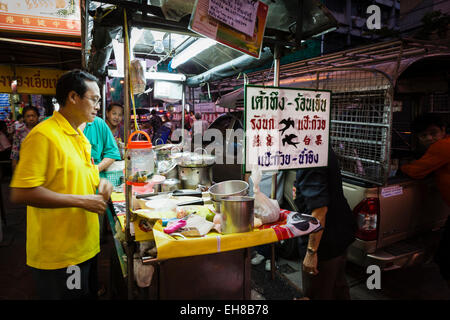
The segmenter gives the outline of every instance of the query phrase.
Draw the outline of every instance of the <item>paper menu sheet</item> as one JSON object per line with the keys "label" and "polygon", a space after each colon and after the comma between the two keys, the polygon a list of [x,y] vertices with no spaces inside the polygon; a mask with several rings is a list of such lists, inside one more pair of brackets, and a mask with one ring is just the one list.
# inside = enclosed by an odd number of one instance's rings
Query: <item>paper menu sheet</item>
{"label": "paper menu sheet", "polygon": [[258,6],[258,1],[246,0],[209,0],[208,14],[218,20],[237,30],[246,34],[252,37],[254,32],[256,19]]}

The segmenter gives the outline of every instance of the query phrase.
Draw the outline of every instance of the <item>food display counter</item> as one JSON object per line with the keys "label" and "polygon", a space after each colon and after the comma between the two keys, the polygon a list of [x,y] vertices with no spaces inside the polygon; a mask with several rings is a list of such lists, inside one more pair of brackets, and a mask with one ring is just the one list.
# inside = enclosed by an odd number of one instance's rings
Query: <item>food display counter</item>
{"label": "food display counter", "polygon": [[[204,236],[183,236],[179,233],[175,234],[168,234],[164,231],[165,219],[150,219],[142,215],[136,215],[132,224],[132,232],[136,245],[133,277],[135,281],[136,287],[144,288],[146,298],[155,299],[250,299],[251,283],[251,247],[268,244],[317,231],[322,228],[316,219],[310,216],[281,209],[278,221],[257,227],[247,232],[224,234],[220,233],[213,229]],[[108,220],[113,231],[115,247],[121,271],[124,279],[128,276],[123,234],[126,224],[124,193],[113,193],[112,198],[113,202],[107,212]],[[191,211],[196,208],[195,212],[206,211],[214,213],[212,206],[190,206]]]}

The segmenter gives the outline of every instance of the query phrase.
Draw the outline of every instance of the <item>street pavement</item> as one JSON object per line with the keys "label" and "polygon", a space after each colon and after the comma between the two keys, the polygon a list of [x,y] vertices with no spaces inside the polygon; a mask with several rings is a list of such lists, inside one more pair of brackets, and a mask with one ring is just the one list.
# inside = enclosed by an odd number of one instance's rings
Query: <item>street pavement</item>
{"label": "street pavement", "polygon": [[[346,272],[347,281],[350,288],[350,295],[352,300],[450,300],[450,290],[441,276],[437,265],[431,261],[407,268],[381,272],[381,289],[368,289],[367,280],[370,275],[366,271],[366,269],[351,263],[347,263]],[[270,284],[271,280],[270,273],[272,272],[264,270],[264,261],[259,265],[252,268],[253,273],[258,272],[265,272],[265,278],[267,282],[265,286],[265,291],[259,292],[271,299],[278,300],[277,296],[284,300],[292,299],[295,296],[303,296],[301,291],[302,285],[300,260],[288,260],[281,258],[277,258],[277,278],[281,279],[273,282],[285,282],[284,287],[288,288],[281,292],[278,283],[273,288]],[[254,290],[259,290],[259,286],[255,286]]]}

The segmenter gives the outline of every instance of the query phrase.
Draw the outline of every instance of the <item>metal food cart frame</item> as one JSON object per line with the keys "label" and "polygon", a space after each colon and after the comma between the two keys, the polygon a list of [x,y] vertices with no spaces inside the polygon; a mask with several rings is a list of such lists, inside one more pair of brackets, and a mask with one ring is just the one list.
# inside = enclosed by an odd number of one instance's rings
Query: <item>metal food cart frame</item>
{"label": "metal food cart frame", "polygon": [[[264,41],[271,43],[275,46],[274,59],[275,70],[274,77],[278,79],[280,61],[280,46],[284,45],[297,46],[303,38],[314,36],[317,32],[321,34],[333,30],[337,24],[337,22],[327,9],[316,0],[298,0],[291,3],[301,9],[296,16],[296,25],[295,36],[295,42],[290,42],[285,40],[281,40],[279,36],[283,32],[276,32],[275,38],[269,38]],[[183,24],[155,17],[149,18],[148,14],[159,12],[155,6],[148,6],[127,1],[104,0],[95,2],[115,5],[124,10],[124,29],[128,31],[126,11],[128,9],[135,12],[141,10],[142,16],[136,21],[140,26],[194,35],[192,32],[184,28]],[[132,193],[132,187],[126,183],[125,194],[126,211],[125,244],[125,250],[127,258],[127,273],[128,295],[129,300],[133,298],[134,275],[133,268],[134,242],[130,232]],[[86,67],[88,51],[86,47],[89,41],[89,0],[81,0],[82,14],[82,23],[83,30],[82,34],[83,52],[82,64]],[[125,41],[124,50],[124,79],[129,79],[130,73],[128,62],[130,53],[129,46],[129,39]],[[249,262],[250,258],[249,249],[247,248],[244,255],[245,265],[245,274],[247,277],[244,287],[249,289]],[[320,12],[322,16],[318,16],[312,23],[305,20],[308,14],[307,8]],[[130,94],[124,94],[124,115],[130,114]],[[130,118],[126,115],[124,123],[125,131],[124,140],[128,141],[130,122]],[[182,107],[182,128],[184,128],[185,98],[185,85],[183,82]],[[129,82],[124,80],[124,92],[130,92]],[[272,195],[276,190],[276,176],[274,174]],[[103,97],[105,103],[106,88],[104,84],[102,89]],[[244,297],[249,298],[249,291],[245,291]],[[234,70],[236,69],[232,64],[226,64]],[[125,161],[125,171],[127,171],[128,161]],[[288,33],[293,33],[290,25]],[[182,136],[182,144],[184,141],[184,130]],[[274,261],[272,261],[272,271],[274,268]],[[241,62],[241,67],[245,65]],[[275,79],[275,85],[278,85]],[[145,21],[147,17],[149,21]]]}

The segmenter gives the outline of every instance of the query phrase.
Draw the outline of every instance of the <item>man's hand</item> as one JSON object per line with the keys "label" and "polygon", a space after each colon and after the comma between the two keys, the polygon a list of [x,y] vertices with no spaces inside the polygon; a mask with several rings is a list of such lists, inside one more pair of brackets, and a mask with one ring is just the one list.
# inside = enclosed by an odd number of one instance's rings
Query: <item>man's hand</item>
{"label": "man's hand", "polygon": [[100,182],[98,188],[98,194],[102,196],[104,201],[106,202],[109,201],[111,194],[113,190],[113,185],[106,179],[100,179]]}
{"label": "man's hand", "polygon": [[40,208],[63,208],[76,207],[100,214],[104,214],[107,207],[107,200],[104,199],[104,196],[109,198],[109,188],[107,183],[103,182],[102,190],[104,194],[90,195],[77,195],[57,193],[41,186],[32,188],[11,188],[11,200],[13,203],[24,204]]}
{"label": "man's hand", "polygon": [[317,253],[310,253],[308,252],[305,257],[303,261],[303,271],[311,275],[317,275],[319,272],[317,268]]}
{"label": "man's hand", "polygon": [[104,199],[102,195],[98,194],[94,195],[88,195],[84,196],[83,203],[83,208],[86,210],[102,215],[105,213],[107,207],[107,203]]}
{"label": "man's hand", "polygon": [[[318,259],[317,256],[317,251],[319,247],[321,239],[323,233],[323,229],[319,231],[311,234],[309,236],[307,253],[304,259],[303,264],[303,271],[311,275],[316,275],[320,272],[317,268]],[[326,222],[326,214],[329,208],[325,206],[323,207],[317,208],[312,211],[311,215],[317,219],[320,223],[323,228],[325,228]]]}

